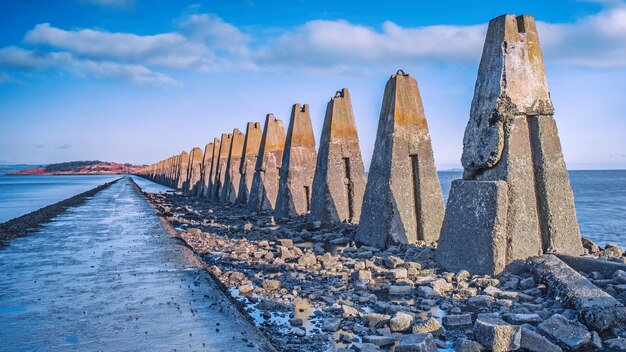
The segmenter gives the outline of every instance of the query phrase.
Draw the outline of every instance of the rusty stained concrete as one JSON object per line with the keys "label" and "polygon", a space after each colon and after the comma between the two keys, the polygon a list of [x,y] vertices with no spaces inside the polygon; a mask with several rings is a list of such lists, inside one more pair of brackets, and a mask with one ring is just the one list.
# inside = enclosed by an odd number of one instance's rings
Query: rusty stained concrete
{"label": "rusty stained concrete", "polygon": [[[545,67],[534,20],[532,16],[503,15],[490,21],[477,79],[470,117],[465,133],[462,161],[465,170],[462,182],[478,184],[470,188],[476,193],[461,192],[469,203],[482,192],[481,183],[487,188],[492,181],[506,181],[506,226],[498,229],[505,234],[493,234],[506,240],[484,244],[486,250],[478,252],[466,250],[466,243],[476,239],[463,230],[462,218],[452,216],[459,212],[450,205],[464,206],[461,201],[451,198],[449,200],[438,250],[438,259],[443,266],[452,271],[463,269],[471,259],[490,263],[494,258],[476,259],[494,252],[505,253],[493,267],[503,268],[517,261],[545,253],[581,255],[583,250],[569,178],[563,157],[545,74]],[[474,216],[487,226],[495,223],[489,216],[502,216],[477,210]],[[474,271],[478,274],[496,274],[500,271],[485,266]],[[459,183],[458,188],[467,188]],[[501,248],[487,248],[496,245]]]}
{"label": "rusty stained concrete", "polygon": [[275,118],[273,114],[267,114],[259,151],[256,163],[252,186],[247,206],[250,210],[258,212],[263,211],[271,211],[274,209],[279,187],[280,170],[283,154],[285,139],[285,133],[282,121]]}
{"label": "rusty stained concrete", "polygon": [[414,78],[400,70],[387,81],[380,116],[376,141],[365,192],[357,238],[359,242],[381,248],[389,244],[404,243],[416,243],[419,239],[430,244],[438,240],[444,213],[443,201],[441,188],[436,170],[428,127],[417,83]]}
{"label": "rusty stained concrete", "polygon": [[348,89],[344,88],[335,95],[328,103],[321,137],[313,184],[310,219],[314,221],[320,221],[323,226],[331,226],[343,221],[358,222],[361,212],[361,206],[366,180],[355,121]]}
{"label": "rusty stained concrete", "polygon": [[310,211],[310,206],[313,178],[315,171],[317,155],[315,148],[315,139],[311,122],[309,105],[293,104],[282,162],[279,189],[274,216],[276,219],[289,218],[304,214]]}

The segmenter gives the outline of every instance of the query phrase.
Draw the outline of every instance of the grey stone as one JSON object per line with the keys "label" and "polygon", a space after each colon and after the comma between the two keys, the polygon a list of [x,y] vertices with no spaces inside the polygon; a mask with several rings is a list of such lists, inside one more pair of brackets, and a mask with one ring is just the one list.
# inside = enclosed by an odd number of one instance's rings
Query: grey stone
{"label": "grey stone", "polygon": [[467,314],[448,315],[443,317],[442,320],[443,324],[448,328],[458,328],[462,327],[469,326],[473,323],[472,322],[471,314],[467,313]]}
{"label": "grey stone", "polygon": [[413,333],[429,333],[433,335],[433,336],[437,336],[443,333],[443,329],[439,322],[434,318],[431,317],[425,321],[414,324],[411,329]]}
{"label": "grey stone", "polygon": [[402,337],[398,345],[395,346],[395,352],[438,352],[437,346],[432,335],[426,333],[424,334],[412,334]]}
{"label": "grey stone", "polygon": [[475,323],[474,328],[474,338],[483,346],[493,351],[506,351],[515,350],[520,347],[521,334],[521,330],[519,326],[511,325],[497,318],[478,318]]}
{"label": "grey stone", "polygon": [[613,282],[616,284],[626,284],[626,271],[621,270],[617,270],[612,276]]}
{"label": "grey stone", "polygon": [[586,345],[591,342],[591,334],[584,325],[576,321],[572,321],[559,314],[555,314],[537,326],[537,328],[539,333],[549,338],[565,349],[575,349]]}
{"label": "grey stone", "polygon": [[484,350],[483,346],[478,343],[478,342],[462,338],[455,341],[454,346],[454,351],[457,352],[480,352]]}
{"label": "grey stone", "polygon": [[374,344],[378,346],[386,346],[393,345],[398,339],[394,337],[390,336],[382,336],[371,335],[367,336],[364,336],[363,339],[364,342]]}
{"label": "grey stone", "polygon": [[311,123],[309,105],[294,104],[292,110],[288,129],[280,172],[280,181],[274,216],[278,220],[302,215],[310,211],[310,202],[317,157],[315,149],[315,140]]}
{"label": "grey stone", "polygon": [[389,326],[392,332],[403,332],[409,330],[414,319],[412,315],[402,312],[398,312],[390,319]]}
{"label": "grey stone", "polygon": [[341,324],[341,319],[335,318],[327,318],[323,320],[322,325],[322,330],[325,331],[334,332],[338,330]]}
{"label": "grey stone", "polygon": [[561,352],[562,350],[559,346],[555,345],[546,338],[539,334],[525,327],[521,327],[521,338],[520,347],[524,349],[528,350],[532,352]]}
{"label": "grey stone", "polygon": [[366,181],[364,169],[355,122],[348,90],[344,88],[335,95],[328,103],[321,137],[312,191],[310,220],[321,222],[322,226],[332,226],[342,221],[357,222],[360,216],[364,190]]}
{"label": "grey stone", "polygon": [[605,349],[605,351],[610,352],[625,352],[626,350],[626,338],[615,338],[611,339],[605,340],[603,345]]}
{"label": "grey stone", "polygon": [[360,242],[379,247],[383,247],[391,243],[416,243],[419,239],[431,244],[438,240],[443,218],[443,202],[440,184],[436,170],[427,123],[416,79],[399,70],[386,84],[380,116],[377,135],[366,187],[356,240]]}

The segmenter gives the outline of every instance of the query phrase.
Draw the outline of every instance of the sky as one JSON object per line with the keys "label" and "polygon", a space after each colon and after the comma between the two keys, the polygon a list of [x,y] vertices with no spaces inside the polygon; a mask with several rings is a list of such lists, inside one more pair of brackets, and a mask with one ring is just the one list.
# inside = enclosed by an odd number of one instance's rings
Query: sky
{"label": "sky", "polygon": [[626,3],[621,0],[541,0],[359,1],[295,0],[273,1],[243,0],[180,1],[158,0],[1,0],[0,5],[0,163],[24,163],[43,164],[74,160],[96,160],[149,164],[197,146],[204,148],[205,144],[236,127],[245,132],[246,121],[263,121],[267,112],[288,123],[292,103],[310,103],[313,127],[319,142],[326,104],[338,89],[349,87],[366,168],[370,165],[385,82],[400,68],[417,79],[429,126],[437,168],[459,168],[463,135],[467,121],[488,20],[506,13],[535,15],[547,69],[547,76],[564,154],[569,169],[626,168]]}

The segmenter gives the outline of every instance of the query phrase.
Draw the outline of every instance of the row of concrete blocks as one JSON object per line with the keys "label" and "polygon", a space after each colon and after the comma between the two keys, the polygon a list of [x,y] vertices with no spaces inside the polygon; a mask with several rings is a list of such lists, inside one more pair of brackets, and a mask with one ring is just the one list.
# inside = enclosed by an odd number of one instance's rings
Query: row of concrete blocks
{"label": "row of concrete blocks", "polygon": [[467,269],[477,273],[499,273],[509,264],[543,253],[582,254],[582,246],[567,169],[564,162],[545,75],[545,67],[534,20],[531,16],[504,15],[490,21],[478,74],[470,117],[464,136],[462,162],[464,169],[463,179],[453,182],[445,217],[441,189],[435,166],[428,128],[416,80],[400,70],[389,79],[385,88],[374,151],[367,184],[348,89],[337,92],[328,104],[317,156],[308,105],[294,104],[286,137],[281,121],[268,114],[262,136],[259,123],[249,123],[245,136],[237,130],[207,145],[204,152],[197,148],[152,165],[143,174],[154,180],[183,190],[185,194],[207,197],[224,203],[244,204],[252,211],[273,211],[277,219],[310,213],[309,218],[327,227],[342,221],[359,222],[357,240],[362,243],[382,247],[394,243],[438,242],[437,260],[449,270]]}

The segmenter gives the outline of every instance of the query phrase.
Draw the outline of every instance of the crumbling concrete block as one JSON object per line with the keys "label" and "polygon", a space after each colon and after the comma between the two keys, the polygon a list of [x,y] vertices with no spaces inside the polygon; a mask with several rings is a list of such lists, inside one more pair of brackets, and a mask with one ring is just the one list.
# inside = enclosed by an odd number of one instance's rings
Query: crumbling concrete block
{"label": "crumbling concrete block", "polygon": [[187,172],[189,160],[189,154],[184,150],[180,155],[176,167],[176,189],[183,190],[184,185],[187,180]]}
{"label": "crumbling concrete block", "polygon": [[247,207],[253,211],[259,212],[265,210],[273,210],[275,205],[278,192],[281,165],[284,148],[285,136],[284,128],[281,120],[276,119],[273,114],[267,114],[264,129],[258,154],[252,186]]}
{"label": "crumbling concrete block", "polygon": [[252,186],[256,163],[262,137],[262,133],[261,124],[258,122],[249,122],[247,125],[242,158],[239,168],[240,174],[240,182],[236,202],[238,204],[246,205],[248,202],[249,196]]}
{"label": "crumbling concrete block", "polygon": [[317,155],[315,149],[315,139],[311,123],[309,105],[293,104],[285,145],[281,168],[279,189],[274,216],[277,220],[302,215],[310,211],[310,205],[313,177],[315,171]]}
{"label": "crumbling concrete block", "polygon": [[399,342],[395,347],[394,351],[399,352],[437,352],[438,350],[432,334],[428,333],[418,333],[416,334],[411,334],[402,336]]}
{"label": "crumbling concrete block", "polygon": [[489,350],[496,351],[508,351],[520,349],[521,335],[521,330],[519,326],[509,324],[498,318],[480,318],[476,320],[474,327],[474,339]]}
{"label": "crumbling concrete block", "polygon": [[609,329],[626,325],[626,307],[614,298],[593,284],[554,255],[545,255],[529,259],[533,274],[539,282],[543,282],[550,287],[552,293],[560,298],[564,303],[577,311],[582,321],[591,329],[600,332]]}
{"label": "crumbling concrete block", "polygon": [[187,171],[187,179],[185,182],[183,192],[184,195],[195,195],[200,182],[202,162],[203,160],[203,154],[201,149],[197,147],[193,147],[189,154],[189,161]]}
{"label": "crumbling concrete block", "polygon": [[585,346],[591,342],[591,334],[585,327],[585,326],[576,321],[572,321],[559,314],[555,314],[537,326],[538,332],[546,336],[563,348],[569,350],[573,350]]}
{"label": "crumbling concrete block", "polygon": [[227,161],[224,182],[220,195],[220,202],[223,204],[229,203],[234,204],[236,200],[241,176],[239,170],[242,157],[245,135],[239,131],[236,127],[233,131],[230,148]]}
{"label": "crumbling concrete block", "polygon": [[230,151],[230,147],[232,140],[232,134],[222,134],[221,138],[220,147],[219,153],[216,165],[215,181],[214,182],[210,197],[209,198],[213,200],[218,201],[223,187],[226,173],[226,168],[228,160],[228,156]]}
{"label": "crumbling concrete block", "polygon": [[366,180],[356,127],[348,89],[344,88],[335,95],[328,103],[321,137],[313,185],[310,217],[312,221],[318,221],[324,226],[330,226],[344,221],[357,222],[360,217],[362,203]]}
{"label": "crumbling concrete block", "polygon": [[208,188],[212,161],[213,147],[213,143],[208,143],[205,147],[201,172],[201,181],[200,185],[197,190],[195,196],[199,197],[203,196],[205,190]]}
{"label": "crumbling concrete block", "polygon": [[356,240],[362,243],[379,247],[383,247],[390,243],[415,243],[418,239],[432,244],[438,240],[444,212],[442,192],[435,166],[431,142],[426,119],[417,83],[414,78],[400,70],[387,81],[380,115],[377,135],[366,187]]}
{"label": "crumbling concrete block", "polygon": [[211,168],[209,174],[208,188],[203,191],[203,197],[207,198],[211,198],[214,187],[215,187],[218,165],[221,142],[219,138],[214,138],[213,144],[213,148]]}
{"label": "crumbling concrete block", "polygon": [[[455,180],[452,184],[444,221],[441,233],[458,234],[453,236],[442,236],[439,241],[436,257],[438,262],[448,270],[456,272],[464,269],[476,274],[485,274],[500,273],[506,266],[506,226],[508,202],[507,191],[507,184],[503,181],[475,181]],[[467,259],[471,256],[471,260]]]}
{"label": "crumbling concrete block", "polygon": [[[573,196],[557,133],[554,112],[547,84],[544,64],[534,19],[530,16],[503,15],[490,21],[477,78],[469,122],[465,131],[462,160],[465,182],[486,181],[505,181],[507,186],[506,264],[544,253],[557,253],[575,255],[584,254],[574,206]],[[441,237],[465,238],[467,233],[454,232],[457,228],[444,226]],[[457,253],[461,261],[472,262],[475,252],[466,251]]]}

